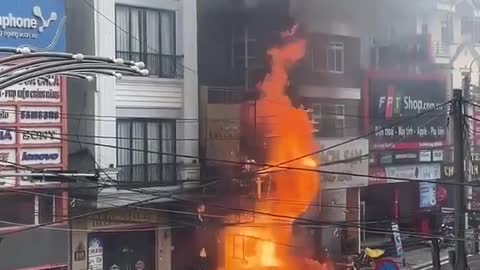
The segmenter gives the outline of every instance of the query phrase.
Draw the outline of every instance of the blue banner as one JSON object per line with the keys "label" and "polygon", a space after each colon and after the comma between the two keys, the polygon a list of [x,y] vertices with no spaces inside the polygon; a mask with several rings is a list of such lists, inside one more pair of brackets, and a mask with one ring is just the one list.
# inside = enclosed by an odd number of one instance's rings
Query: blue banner
{"label": "blue banner", "polygon": [[67,19],[65,12],[65,0],[10,0],[6,1],[2,1],[2,7],[0,10],[0,47],[28,47],[34,50],[41,51],[53,51],[64,52],[66,48],[65,34]]}

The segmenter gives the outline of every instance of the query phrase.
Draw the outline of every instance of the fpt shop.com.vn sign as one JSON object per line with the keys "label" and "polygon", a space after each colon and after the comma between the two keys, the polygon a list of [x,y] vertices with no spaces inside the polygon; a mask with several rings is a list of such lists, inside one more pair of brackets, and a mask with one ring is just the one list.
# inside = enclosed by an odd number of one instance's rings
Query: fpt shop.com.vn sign
{"label": "fpt shop.com.vn sign", "polygon": [[16,47],[29,47],[36,50],[45,51],[65,51],[65,31],[67,20],[65,13],[65,0],[9,0],[7,1],[2,1],[2,7],[0,11],[0,42],[1,46]]}

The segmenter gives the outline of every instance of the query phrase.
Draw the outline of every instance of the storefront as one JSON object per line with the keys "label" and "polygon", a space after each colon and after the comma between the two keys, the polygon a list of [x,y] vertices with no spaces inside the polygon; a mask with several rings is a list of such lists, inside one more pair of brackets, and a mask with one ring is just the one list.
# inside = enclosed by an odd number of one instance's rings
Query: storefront
{"label": "storefront", "polygon": [[157,211],[126,208],[112,210],[74,222],[73,226],[71,254],[73,270],[82,270],[125,269],[154,270],[159,269],[166,270],[171,269],[171,255],[172,249],[171,230],[168,224],[168,216]]}
{"label": "storefront", "polygon": [[[425,180],[436,181],[442,179],[442,165],[447,158],[446,127],[447,107],[435,108],[446,101],[446,84],[443,78],[435,76],[406,76],[395,74],[384,74],[379,71],[368,74],[364,88],[364,102],[365,126],[370,128],[366,132],[378,131],[369,137],[370,146],[369,174],[368,187],[362,188],[361,203],[362,221],[368,226],[390,231],[398,226],[402,230],[407,230],[425,233],[430,233],[430,225],[429,220],[430,213],[445,203],[445,196],[438,197],[437,192],[441,195],[445,189],[430,182],[418,182],[414,180]],[[384,235],[367,231],[361,235],[365,246],[391,245],[393,240],[391,234]],[[411,179],[411,181],[401,181],[401,179]],[[404,234],[401,239],[407,238]]]}
{"label": "storefront", "polygon": [[[368,185],[368,177],[354,176],[348,174],[353,174],[368,175],[368,139],[358,139],[346,144],[341,144],[351,138],[330,139],[322,138],[317,142],[322,149],[328,148],[335,145],[340,145],[321,153],[318,157],[317,163],[322,164],[319,169],[326,172],[321,174],[321,193],[319,197],[320,213],[315,214],[309,213],[312,218],[318,217],[320,221],[331,223],[340,222],[358,222],[360,219],[360,189]],[[344,231],[336,226],[327,226],[317,231],[317,249],[322,249],[326,247],[333,255],[348,254],[359,252],[360,246],[360,228],[350,228]],[[345,160],[353,160],[350,162],[341,162]]]}

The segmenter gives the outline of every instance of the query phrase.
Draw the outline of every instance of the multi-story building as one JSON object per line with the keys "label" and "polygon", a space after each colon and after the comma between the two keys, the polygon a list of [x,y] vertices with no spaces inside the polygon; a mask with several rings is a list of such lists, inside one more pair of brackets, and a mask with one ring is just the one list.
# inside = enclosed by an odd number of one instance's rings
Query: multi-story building
{"label": "multi-story building", "polygon": [[[199,242],[206,247],[206,251],[215,267],[227,269],[233,267],[232,263],[256,254],[249,254],[240,246],[247,243],[254,245],[260,240],[234,230],[236,224],[252,222],[251,215],[246,216],[235,209],[255,210],[255,194],[256,190],[253,177],[245,177],[241,163],[248,159],[253,160],[257,159],[252,138],[254,130],[245,129],[241,122],[253,107],[244,105],[249,101],[254,101],[257,97],[257,83],[263,79],[268,69],[267,50],[278,43],[281,30],[288,26],[288,1],[281,0],[237,1],[221,0],[217,1],[202,0],[198,2],[198,27],[200,106],[202,156],[206,158],[202,163],[206,179],[221,179],[218,183],[206,189],[205,199],[206,208],[225,216],[220,226],[211,225],[209,230],[199,229]],[[223,205],[222,209],[211,208],[208,204]],[[224,160],[232,162],[219,162],[219,160]]]}
{"label": "multi-story building", "polygon": [[[362,128],[361,98],[362,76],[366,63],[364,57],[368,52],[365,48],[368,25],[367,9],[368,3],[357,3],[353,1],[291,1],[290,12],[295,19],[301,23],[307,38],[307,51],[304,59],[292,80],[295,95],[301,104],[311,109],[311,118],[315,125],[317,145],[321,149],[336,145],[360,135]],[[360,177],[330,174],[321,174],[321,199],[317,202],[320,206],[319,220],[330,222],[348,222],[360,220],[360,189],[368,184],[368,179]],[[368,138],[362,138],[322,152],[316,157],[320,169],[331,171],[364,173],[368,175]],[[338,228],[334,226],[316,230],[317,243],[335,254],[358,252],[360,245],[360,232],[353,228],[337,234]],[[335,165],[327,166],[323,164],[339,162]],[[341,162],[350,159],[354,162]]]}
{"label": "multi-story building", "polygon": [[[175,222],[164,209],[167,202],[179,205],[166,195],[198,185],[199,178],[198,139],[197,34],[196,1],[190,0],[134,1],[126,0],[96,0],[78,1],[69,1],[69,7],[72,11],[69,26],[69,51],[143,62],[150,73],[148,77],[125,76],[116,78],[99,76],[92,85],[73,81],[69,83],[69,114],[80,117],[69,117],[69,133],[78,136],[80,142],[71,143],[69,148],[70,168],[81,171],[96,170],[99,174],[98,188],[86,188],[85,183],[77,182],[73,192],[89,190],[77,196],[88,200],[77,199],[72,211],[72,216],[87,211],[101,211],[96,215],[72,221],[70,256],[72,269],[109,269],[116,266],[120,268],[171,269],[173,248],[176,242],[174,235]],[[133,203],[137,206],[142,205],[148,209],[125,207]]]}

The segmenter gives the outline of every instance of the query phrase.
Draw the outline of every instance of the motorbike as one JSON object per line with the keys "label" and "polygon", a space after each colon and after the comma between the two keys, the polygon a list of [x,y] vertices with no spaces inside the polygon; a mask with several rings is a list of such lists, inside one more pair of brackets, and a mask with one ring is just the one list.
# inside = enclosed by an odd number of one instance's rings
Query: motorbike
{"label": "motorbike", "polygon": [[442,248],[444,248],[453,246],[455,243],[455,241],[453,240],[455,237],[454,230],[453,226],[450,226],[446,224],[442,224],[441,226],[440,233],[441,236],[439,240],[441,249]]}
{"label": "motorbike", "polygon": [[364,267],[374,267],[378,261],[382,258],[385,253],[385,250],[379,249],[371,249],[367,247],[358,254],[353,256],[352,260],[353,266],[349,269],[353,270],[357,270],[360,269]]}

